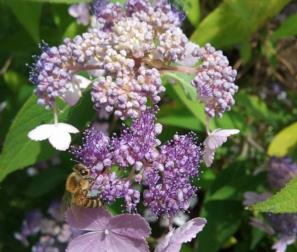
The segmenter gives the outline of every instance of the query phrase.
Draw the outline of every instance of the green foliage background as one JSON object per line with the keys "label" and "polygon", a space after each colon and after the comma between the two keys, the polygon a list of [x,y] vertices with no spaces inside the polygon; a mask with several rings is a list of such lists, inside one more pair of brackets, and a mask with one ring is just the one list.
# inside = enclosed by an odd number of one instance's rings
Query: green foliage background
{"label": "green foliage background", "polygon": [[[296,146],[297,142],[297,60],[297,23],[296,2],[285,0],[190,0],[176,1],[186,12],[187,18],[183,28],[192,41],[202,45],[209,42],[226,54],[239,73],[237,83],[240,89],[236,97],[236,106],[222,118],[211,121],[211,128],[239,128],[241,133],[218,151],[213,169],[202,168],[200,179],[195,182],[199,188],[199,205],[192,211],[192,216],[205,216],[209,223],[196,241],[183,247],[183,252],[192,251],[212,252],[219,251],[270,251],[272,240],[248,224],[251,212],[242,206],[243,193],[247,191],[264,191],[266,184],[265,170],[270,156],[297,158]],[[42,123],[52,122],[52,115],[36,104],[36,98],[32,94],[34,86],[28,82],[28,64],[33,63],[32,55],[38,54],[38,43],[43,40],[52,45],[60,44],[65,37],[73,37],[86,29],[69,16],[67,10],[70,3],[81,2],[72,0],[0,0],[0,143],[1,147],[0,164],[0,251],[27,251],[14,239],[13,233],[19,229],[25,213],[33,208],[46,209],[50,201],[63,195],[65,179],[73,163],[68,153],[57,153],[46,143],[31,142],[26,136],[29,130]],[[189,77],[178,74],[166,74],[162,77],[167,89],[166,102],[162,104],[159,114],[159,121],[165,125],[163,140],[169,139],[176,131],[185,132],[191,130],[198,134],[200,140],[205,138],[205,119],[203,115],[203,107],[196,99],[195,90],[191,87]],[[296,178],[284,189],[265,202],[255,206],[252,211],[286,212],[297,213]],[[95,116],[90,99],[87,95],[75,108],[71,109],[60,103],[62,119],[83,130]],[[25,168],[36,165],[40,167],[44,166],[51,167],[40,172],[35,176],[28,176]],[[173,79],[181,85],[167,85]],[[296,245],[291,245],[289,251],[297,251]],[[60,163],[54,162],[55,158],[60,158]],[[81,136],[77,136],[76,142],[80,141]],[[116,123],[115,128],[119,127],[121,123]]]}

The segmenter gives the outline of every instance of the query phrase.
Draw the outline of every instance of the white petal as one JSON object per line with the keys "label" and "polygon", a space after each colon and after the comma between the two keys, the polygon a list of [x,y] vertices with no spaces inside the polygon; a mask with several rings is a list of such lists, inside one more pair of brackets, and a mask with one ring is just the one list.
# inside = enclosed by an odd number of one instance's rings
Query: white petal
{"label": "white petal", "polygon": [[54,125],[52,124],[44,124],[39,126],[38,126],[32,130],[28,133],[28,137],[32,140],[36,141],[40,141],[48,139],[52,133],[54,129]]}
{"label": "white petal", "polygon": [[288,245],[293,244],[295,241],[295,237],[288,236],[284,236],[286,237],[283,237],[275,243],[272,247],[272,249],[273,249],[277,252],[285,252]]}
{"label": "white petal", "polygon": [[69,133],[62,128],[62,130],[60,127],[56,126],[54,132],[51,133],[53,134],[49,137],[49,141],[54,148],[61,151],[64,151],[68,149],[70,145],[71,141],[71,137]]}
{"label": "white petal", "polygon": [[56,127],[58,127],[61,131],[65,131],[66,132],[76,134],[74,133],[79,133],[79,130],[77,128],[70,124],[64,123],[58,123]]}
{"label": "white petal", "polygon": [[92,82],[88,79],[82,76],[78,75],[74,75],[72,79],[75,83],[76,84],[77,84],[80,89],[86,89],[91,83]]}
{"label": "white petal", "polygon": [[214,158],[215,154],[215,150],[213,150],[209,148],[205,148],[203,154],[203,159],[207,167],[210,167],[212,165]]}
{"label": "white petal", "polygon": [[79,100],[81,96],[81,91],[78,85],[72,84],[70,88],[64,93],[63,97],[64,101],[70,105],[70,106],[74,106]]}

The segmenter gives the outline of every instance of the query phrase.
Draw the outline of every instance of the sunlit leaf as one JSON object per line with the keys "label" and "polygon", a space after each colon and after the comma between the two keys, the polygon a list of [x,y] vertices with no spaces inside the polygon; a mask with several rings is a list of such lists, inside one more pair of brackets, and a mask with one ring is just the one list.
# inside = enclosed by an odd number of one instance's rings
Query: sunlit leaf
{"label": "sunlit leaf", "polygon": [[249,39],[253,33],[263,26],[268,19],[276,15],[290,0],[263,0],[259,1],[241,0],[225,0],[211,13],[202,21],[190,39],[202,45],[209,42],[218,47],[227,47]]}
{"label": "sunlit leaf", "polygon": [[297,177],[296,177],[290,181],[287,185],[287,186],[267,200],[263,202],[258,203],[252,207],[254,210],[262,212],[281,213],[297,213],[297,199],[296,195],[297,189]]}
{"label": "sunlit leaf", "polygon": [[286,155],[296,146],[297,142],[297,122],[285,128],[276,135],[270,144],[268,148],[268,153],[271,157],[272,156],[282,157]]}
{"label": "sunlit leaf", "polygon": [[297,15],[291,15],[293,16],[289,16],[280,26],[272,35],[271,38],[274,40],[287,37],[296,36],[297,34]]}

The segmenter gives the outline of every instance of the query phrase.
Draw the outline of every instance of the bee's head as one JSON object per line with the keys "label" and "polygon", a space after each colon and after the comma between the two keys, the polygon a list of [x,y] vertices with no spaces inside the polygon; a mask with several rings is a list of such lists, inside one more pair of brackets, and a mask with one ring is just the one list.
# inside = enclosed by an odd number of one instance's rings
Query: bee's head
{"label": "bee's head", "polygon": [[89,175],[89,171],[87,167],[82,164],[78,164],[73,167],[73,171],[76,172],[82,176],[87,176]]}

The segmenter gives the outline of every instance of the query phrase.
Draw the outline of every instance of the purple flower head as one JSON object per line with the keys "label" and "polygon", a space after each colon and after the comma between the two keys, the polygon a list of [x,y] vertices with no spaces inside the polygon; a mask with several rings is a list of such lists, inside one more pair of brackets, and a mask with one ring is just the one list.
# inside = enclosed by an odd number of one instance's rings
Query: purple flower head
{"label": "purple flower head", "polygon": [[234,83],[237,74],[236,70],[232,69],[229,65],[229,61],[222,53],[222,51],[216,51],[210,44],[206,44],[204,48],[198,48],[193,52],[193,56],[198,57],[203,61],[198,73],[195,78],[192,82],[192,84],[197,90],[198,96],[205,106],[205,111],[209,117],[214,117],[215,115],[222,116],[224,112],[230,110],[234,102],[233,96],[237,92],[238,88]]}
{"label": "purple flower head", "polygon": [[89,128],[84,133],[84,143],[79,147],[73,148],[71,152],[78,160],[87,166],[93,169],[98,171],[102,171],[104,167],[111,167],[112,163],[111,156],[109,148],[110,144],[110,140],[108,136],[94,128]]}
{"label": "purple flower head", "polygon": [[180,22],[175,21],[177,25],[181,25],[185,19],[186,17],[185,11],[181,10],[181,6],[179,6],[175,4],[170,3],[170,1],[166,0],[159,0],[158,2],[157,0],[156,8],[159,9],[160,9],[165,13],[169,15],[173,15],[171,16],[174,17]]}
{"label": "purple flower head", "polygon": [[98,175],[92,188],[93,191],[98,193],[99,198],[108,203],[113,203],[116,199],[123,198],[126,203],[126,208],[128,212],[136,211],[136,206],[140,200],[140,194],[138,190],[133,189],[130,181],[125,179],[119,179],[115,173],[104,173],[99,175]]}
{"label": "purple flower head", "polygon": [[[109,113],[114,112],[115,115],[122,120],[129,118],[138,118],[141,112],[147,110],[149,99],[153,104],[157,104],[161,100],[160,95],[165,89],[162,83],[159,71],[155,68],[151,69],[147,69],[141,65],[135,73],[133,69],[135,65],[134,60],[127,58],[126,56],[125,50],[118,53],[114,50],[108,50],[107,53],[105,65],[105,71],[111,74],[106,77],[101,77],[94,85],[91,95],[96,108],[99,109],[104,108]],[[135,52],[132,47],[131,53],[137,52],[137,48]],[[117,73],[118,76],[114,78],[111,77]],[[117,61],[121,59],[121,64]]]}
{"label": "purple flower head", "polygon": [[148,10],[149,6],[149,2],[146,0],[128,0],[125,5],[126,12],[128,16],[130,16],[134,13],[137,12],[144,11],[144,12]]}
{"label": "purple flower head", "polygon": [[67,221],[73,228],[81,230],[86,233],[77,237],[70,242],[66,251],[71,252],[86,251],[93,252],[104,251],[108,248],[108,252],[120,252],[124,251],[135,252],[149,252],[149,248],[145,239],[150,235],[150,228],[147,222],[140,215],[134,214],[124,214],[113,217],[109,212],[102,208],[98,209],[91,209],[72,207],[67,211],[66,216]]}
{"label": "purple flower head", "polygon": [[187,210],[189,207],[189,202],[196,192],[196,188],[191,185],[190,179],[198,174],[200,158],[200,147],[196,145],[192,136],[191,135],[181,136],[176,135],[173,141],[161,147],[160,155],[156,161],[150,166],[145,166],[144,175],[144,184],[149,188],[144,191],[144,197],[145,205],[147,205],[154,214],[159,215],[165,214],[173,216],[178,212]]}
{"label": "purple flower head", "polygon": [[275,231],[280,237],[289,236],[297,236],[297,214],[267,214],[266,216],[269,221],[271,225]]}
{"label": "purple flower head", "polygon": [[29,79],[36,85],[35,92],[38,97],[38,103],[48,108],[52,107],[53,104],[56,98],[59,97],[63,99],[71,105],[71,101],[68,101],[67,96],[70,90],[73,90],[73,72],[71,69],[75,67],[77,59],[74,57],[73,50],[73,45],[71,41],[66,38],[63,44],[57,47],[49,47],[47,44],[43,43],[40,46],[42,52],[40,56],[35,56],[36,61],[31,67],[31,71]]}
{"label": "purple flower head", "polygon": [[42,218],[43,217],[41,212],[38,210],[33,210],[26,214],[24,221],[23,220],[21,231],[17,233],[15,233],[15,238],[20,241],[26,246],[30,245],[29,244],[27,239],[28,237],[36,234],[40,231],[40,227]]}
{"label": "purple flower head", "polygon": [[72,236],[75,236],[73,231],[68,224],[65,223],[63,218],[61,218],[61,214],[57,213],[58,209],[61,209],[61,204],[59,204],[55,201],[50,207],[48,211],[50,216],[48,217],[44,216],[39,210],[34,210],[28,213],[23,223],[21,232],[15,234],[15,238],[19,240],[26,246],[30,245],[27,238],[33,236],[36,238],[37,242],[32,245],[31,251],[36,252],[52,251],[59,252],[65,251],[67,244]]}
{"label": "purple flower head", "polygon": [[81,4],[75,4],[71,5],[68,9],[69,14],[75,18],[77,19],[77,23],[80,24],[85,25],[85,26],[89,24],[90,19],[89,10],[89,4],[83,3],[79,3]]}
{"label": "purple flower head", "polygon": [[155,117],[154,113],[150,110],[142,112],[139,119],[134,120],[131,127],[124,129],[120,137],[114,138],[112,141],[112,146],[114,154],[114,159],[117,164],[121,167],[125,168],[129,166],[134,166],[138,171],[143,167],[143,162],[150,161],[150,162],[157,158],[158,154],[156,148],[159,144],[157,137],[162,131],[162,125],[155,122]]}
{"label": "purple flower head", "polygon": [[118,3],[114,4],[112,2],[111,4],[109,0],[95,0],[93,3],[93,11],[99,23],[103,24],[103,30],[110,31],[113,25],[123,17],[123,10],[122,6]]}
{"label": "purple flower head", "polygon": [[194,135],[189,134],[187,135],[175,135],[173,141],[161,147],[161,156],[165,165],[164,175],[168,172],[168,176],[176,174],[180,176],[192,177],[197,176],[199,170],[200,156],[200,148],[195,142]]}
{"label": "purple flower head", "polygon": [[273,190],[278,190],[284,187],[291,179],[297,175],[297,164],[293,162],[294,161],[289,158],[276,158],[274,157],[270,159],[268,169],[268,181],[269,187]]}

